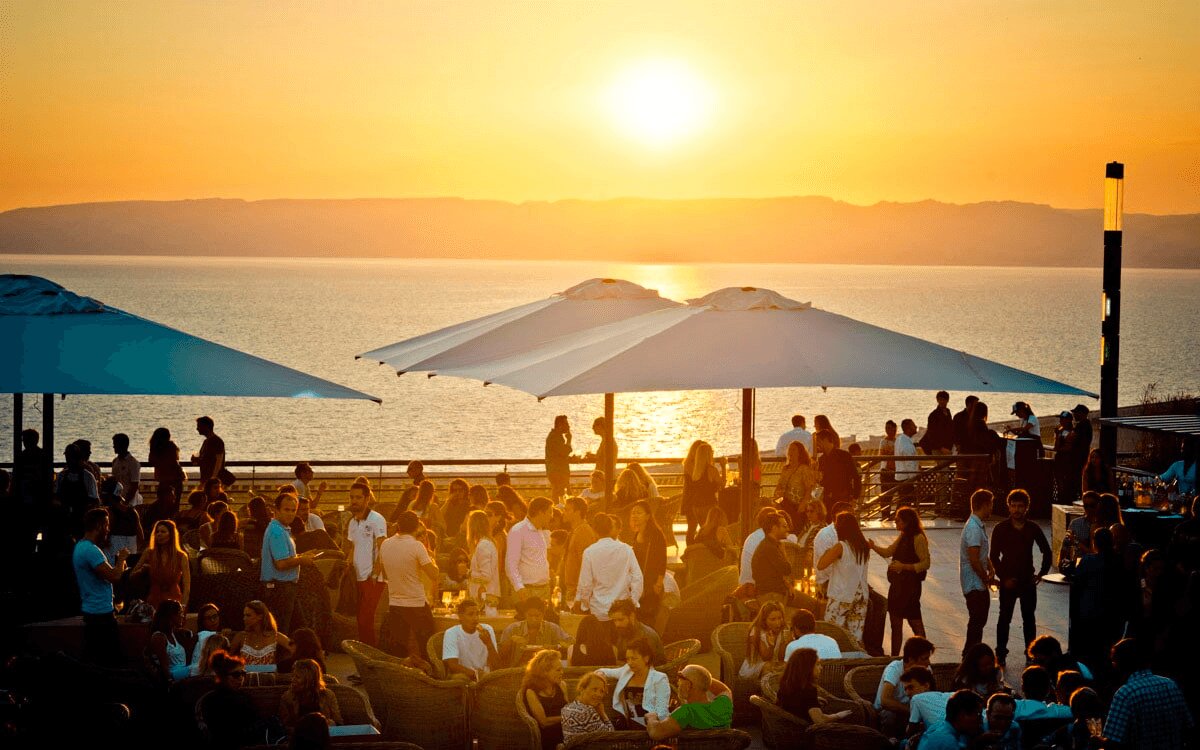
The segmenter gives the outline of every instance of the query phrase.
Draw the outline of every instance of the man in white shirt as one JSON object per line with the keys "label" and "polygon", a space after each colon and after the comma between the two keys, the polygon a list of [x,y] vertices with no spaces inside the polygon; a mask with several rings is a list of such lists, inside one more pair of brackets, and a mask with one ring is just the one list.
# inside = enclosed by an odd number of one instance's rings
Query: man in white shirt
{"label": "man in white shirt", "polygon": [[918,666],[905,670],[899,677],[909,701],[908,736],[927,727],[944,720],[946,705],[952,693],[936,691],[933,674],[928,667]]}
{"label": "man in white shirt", "polygon": [[765,537],[763,525],[767,518],[777,512],[775,508],[768,506],[760,509],[756,515],[755,524],[755,530],[748,535],[744,542],[740,558],[739,586],[754,582],[752,571],[752,562],[754,553]]}
{"label": "man in white shirt", "polygon": [[815,650],[819,659],[837,659],[843,657],[836,639],[815,632],[816,624],[815,618],[811,611],[804,609],[799,609],[794,613],[791,623],[791,630],[793,639],[786,648],[784,661],[787,662],[795,651],[801,648],[809,648]]}
{"label": "man in white shirt", "polygon": [[375,499],[369,484],[357,482],[349,490],[349,505],[352,516],[347,527],[347,538],[351,547],[351,559],[355,571],[358,594],[357,620],[359,640],[373,646],[377,644],[374,625],[376,610],[385,585],[382,579],[383,569],[379,551],[387,533],[386,521],[381,514],[371,509]]}
{"label": "man in white shirt", "polygon": [[616,522],[612,515],[600,513],[593,519],[592,524],[599,538],[584,551],[577,591],[577,610],[589,612],[601,621],[608,621],[611,604],[620,599],[640,600],[644,584],[643,577],[634,552],[631,546],[615,539]]}
{"label": "man in white shirt", "polygon": [[929,667],[934,650],[933,644],[925,638],[918,636],[912,636],[904,642],[902,650],[902,659],[894,660],[886,666],[878,687],[874,705],[879,714],[880,729],[890,737],[897,738],[901,737],[907,725],[909,716],[909,696],[903,687],[901,677],[907,671],[916,667]]}
{"label": "man in white shirt", "polygon": [[315,492],[310,492],[310,485],[314,477],[314,471],[307,462],[300,462],[294,469],[295,478],[291,484],[296,489],[298,497],[310,499],[310,508],[315,510],[327,486],[325,481],[320,482]]}
{"label": "man in white shirt", "polygon": [[480,611],[478,603],[470,599],[465,599],[457,607],[460,624],[449,628],[444,635],[442,655],[448,675],[462,674],[474,682],[499,665],[499,655],[496,646],[497,640],[493,628],[485,623],[480,623]]}
{"label": "man in white shirt", "polygon": [[[813,561],[819,561],[824,554],[838,542],[837,532],[832,521],[815,535],[813,543]],[[829,580],[834,566],[830,565],[824,569],[816,569],[815,574],[815,581],[822,590],[828,589]],[[854,508],[847,502],[837,502],[830,511],[830,518],[836,518],[841,512],[852,512]]]}
{"label": "man in white shirt", "polygon": [[508,533],[505,568],[514,590],[513,600],[520,602],[534,596],[545,600],[550,600],[550,570],[548,558],[549,524],[553,513],[550,498],[536,497],[530,501],[526,518],[512,526]]}
{"label": "man in white shirt", "polygon": [[[918,454],[913,438],[918,430],[915,421],[911,419],[904,419],[901,423],[901,431],[895,438],[894,455],[899,456],[904,456],[916,458]],[[897,485],[917,476],[920,470],[918,460],[896,460],[894,478]],[[909,500],[914,494],[912,486],[908,486],[899,488],[895,495],[894,505],[898,507],[909,504]],[[885,519],[891,516],[890,508],[885,511]]]}
{"label": "man in white shirt", "polygon": [[118,433],[112,436],[112,443],[115,455],[111,465],[110,475],[120,483],[123,489],[123,496],[131,506],[141,505],[142,500],[139,494],[140,476],[140,464],[129,451],[130,440],[127,434]]}
{"label": "man in white shirt", "polygon": [[775,449],[776,456],[786,456],[788,445],[794,441],[802,443],[811,457],[813,450],[812,435],[805,427],[805,416],[797,414],[793,416],[791,421],[793,429],[781,434]]}
{"label": "man in white shirt", "polygon": [[435,581],[439,580],[440,571],[422,542],[414,536],[421,524],[419,517],[413,511],[405,511],[397,517],[395,534],[382,542],[379,552],[381,563],[389,590],[389,606],[388,621],[392,651],[403,658],[410,653],[410,634],[416,637],[415,653],[419,656],[423,654],[425,645],[436,629],[426,595],[422,574]]}

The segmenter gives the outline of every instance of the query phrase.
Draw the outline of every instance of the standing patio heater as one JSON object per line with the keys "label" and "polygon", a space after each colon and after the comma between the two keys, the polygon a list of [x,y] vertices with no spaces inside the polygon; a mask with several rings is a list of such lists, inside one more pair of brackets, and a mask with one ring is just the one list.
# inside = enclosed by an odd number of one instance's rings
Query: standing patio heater
{"label": "standing patio heater", "polygon": [[[1110,161],[1106,166],[1104,201],[1104,240],[1102,311],[1100,354],[1101,374],[1100,397],[1101,420],[1117,417],[1120,339],[1120,300],[1122,257],[1122,228],[1124,164]],[[1109,466],[1115,465],[1117,448],[1117,427],[1101,421],[1100,426],[1100,451]]]}

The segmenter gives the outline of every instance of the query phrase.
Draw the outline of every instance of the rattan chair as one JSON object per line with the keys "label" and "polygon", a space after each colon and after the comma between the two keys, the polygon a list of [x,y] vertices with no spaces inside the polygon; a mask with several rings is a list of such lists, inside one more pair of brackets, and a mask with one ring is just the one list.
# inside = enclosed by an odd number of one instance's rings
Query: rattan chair
{"label": "rattan chair", "polygon": [[721,623],[723,606],[726,598],[737,586],[738,573],[736,566],[726,566],[697,581],[690,583],[681,592],[681,602],[669,612],[667,624],[662,635],[664,641],[675,641],[690,638],[700,638],[703,650],[711,649],[711,634],[714,628]]}
{"label": "rattan chair", "polygon": [[444,679],[448,677],[444,661],[442,658],[444,638],[445,631],[439,631],[430,637],[426,645],[426,654],[433,667],[435,677],[439,679]]}
{"label": "rattan chair", "polygon": [[[836,696],[818,684],[817,690],[822,709],[825,713],[830,714],[845,710],[851,712],[845,722],[860,725],[866,724],[870,718],[866,710],[859,704],[852,700]],[[762,692],[761,697],[766,700],[773,703],[777,701],[782,672],[773,672],[764,676],[761,681]]]}
{"label": "rattan chair", "polygon": [[230,548],[206,548],[199,553],[199,575],[217,575],[242,571],[258,571],[258,567],[253,564],[251,558],[243,551]]}
{"label": "rattan chair", "polygon": [[[867,726],[878,726],[878,717],[874,702],[883,674],[890,660],[880,664],[875,664],[856,667],[846,672],[844,679],[844,689],[848,698],[862,705],[868,716]],[[930,665],[935,677],[935,687],[941,689],[943,684],[948,687],[958,666],[957,664],[942,663]]]}
{"label": "rattan chair", "polygon": [[700,652],[701,648],[700,640],[693,638],[674,642],[664,646],[665,662],[654,667],[659,671],[667,675],[673,685],[676,679],[678,671]]}
{"label": "rattan chair", "polygon": [[[344,724],[359,724],[370,725],[378,728],[380,724],[365,696],[350,686],[330,683],[327,687],[335,694]],[[276,686],[242,688],[241,693],[249,698],[259,717],[265,719],[278,716],[281,698],[286,691],[290,689],[290,685],[274,685]],[[196,715],[203,731],[207,731],[208,716],[205,705],[208,693],[197,702]]]}
{"label": "rattan chair", "polygon": [[518,668],[496,670],[484,675],[470,689],[470,721],[471,738],[478,741],[478,750],[505,750],[509,748],[527,747],[536,750],[540,749],[540,731],[532,730],[515,709],[514,702],[519,700],[520,687],[524,676],[524,669]]}
{"label": "rattan chair", "polygon": [[375,671],[367,669],[371,660],[401,665],[401,659],[360,641],[348,639],[341,642],[341,647],[344,652],[349,655],[362,682],[363,687],[372,703],[379,718],[383,724],[387,724],[386,702],[382,686]]}
{"label": "rattan chair", "polygon": [[848,630],[841,626],[825,620],[818,620],[814,632],[833,638],[838,644],[839,650],[844,654],[854,652],[866,653],[866,646]]}
{"label": "rattan chair", "polygon": [[755,712],[750,700],[751,696],[761,691],[761,679],[745,679],[739,676],[740,667],[746,658],[746,642],[751,625],[748,621],[720,624],[712,633],[712,649],[720,657],[720,679],[733,691],[734,709],[734,724],[738,725],[751,721],[755,718]]}
{"label": "rattan chair", "polygon": [[686,549],[681,558],[684,565],[684,582],[689,583],[701,580],[705,577],[729,565],[729,561],[723,556],[716,556],[706,544],[693,544]]}
{"label": "rattan chair", "polygon": [[893,660],[889,657],[867,657],[863,658],[839,659],[824,659],[820,661],[821,673],[818,679],[818,686],[834,697],[845,699],[849,698],[845,691],[845,677],[848,671],[856,667],[872,665],[886,665]]}
{"label": "rattan chair", "polygon": [[[531,715],[519,689],[515,697],[517,715],[529,729],[531,738],[537,743],[533,746],[533,750],[541,750],[540,735],[541,729],[535,718]],[[563,679],[566,685],[567,692],[565,698],[568,703],[574,700],[576,687],[579,680],[583,675],[594,671],[593,667],[570,667],[565,669]],[[605,698],[604,706],[610,705],[610,698]]]}
{"label": "rattan chair", "polygon": [[385,661],[369,660],[365,667],[364,683],[370,678],[378,682],[384,695],[384,713],[387,719],[383,732],[384,739],[411,742],[427,750],[462,750],[469,742],[469,684],[465,679],[439,680],[428,677],[422,672]]}
{"label": "rattan chair", "polygon": [[803,746],[806,739],[805,734],[812,722],[797,716],[759,695],[752,695],[748,701],[760,712],[763,743],[770,750],[791,750]]}
{"label": "rattan chair", "polygon": [[[651,739],[643,729],[636,731],[596,732],[575,737],[562,745],[565,750],[651,750],[664,742]],[[743,731],[732,729],[716,729],[714,730],[687,730],[673,738],[677,747],[692,750],[742,750],[750,745],[752,741],[751,736]]]}

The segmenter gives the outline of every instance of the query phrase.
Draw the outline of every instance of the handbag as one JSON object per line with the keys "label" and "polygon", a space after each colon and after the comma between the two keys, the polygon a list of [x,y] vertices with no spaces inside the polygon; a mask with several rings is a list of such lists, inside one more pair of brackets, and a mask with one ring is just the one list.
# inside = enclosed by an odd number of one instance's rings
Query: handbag
{"label": "handbag", "polygon": [[236,483],[237,479],[236,475],[235,475],[226,468],[222,467],[222,469],[217,473],[217,477],[221,482],[224,487],[229,487]]}

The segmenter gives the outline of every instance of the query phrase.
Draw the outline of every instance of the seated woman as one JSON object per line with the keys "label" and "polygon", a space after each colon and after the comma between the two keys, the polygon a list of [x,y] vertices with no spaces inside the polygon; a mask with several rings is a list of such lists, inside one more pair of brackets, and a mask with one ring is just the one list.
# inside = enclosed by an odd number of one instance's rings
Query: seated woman
{"label": "seated woman", "polygon": [[596,673],[606,678],[616,680],[612,704],[616,712],[613,717],[614,724],[619,729],[640,729],[646,726],[646,715],[652,713],[660,717],[668,717],[671,694],[671,687],[667,675],[653,668],[654,650],[648,639],[638,638],[630,643],[626,651],[626,664],[620,667],[596,669]]}
{"label": "seated woman", "polygon": [[231,642],[227,637],[219,633],[215,633],[206,639],[202,645],[198,643],[194,658],[188,668],[191,677],[212,677],[214,673],[211,664],[212,655],[217,651],[228,651]]}
{"label": "seated woman", "polygon": [[291,654],[278,660],[278,672],[285,673],[292,671],[294,664],[305,659],[313,660],[319,665],[323,673],[327,671],[326,662],[326,656],[319,638],[316,632],[309,628],[300,628],[292,633],[288,645]]}
{"label": "seated woman", "polygon": [[188,508],[179,511],[174,519],[181,535],[191,530],[196,529],[212,520],[208,513],[207,508],[209,500],[205,492],[198,490],[189,494],[188,501]]}
{"label": "seated woman", "polygon": [[783,606],[776,602],[764,602],[747,634],[746,649],[746,657],[739,670],[739,677],[746,679],[759,679],[766,672],[784,669],[784,656],[789,640],[790,632],[785,632],[785,622]]}
{"label": "seated woman", "polygon": [[545,649],[537,652],[526,666],[521,691],[526,707],[539,726],[542,750],[554,750],[564,740],[561,713],[566,703],[566,687],[563,681],[563,669],[559,652],[555,650]]}
{"label": "seated woman", "polygon": [[258,600],[247,602],[243,612],[244,630],[235,633],[231,641],[231,650],[244,658],[245,664],[253,666],[275,665],[290,655],[289,638],[278,631],[275,619],[266,604]]}
{"label": "seated woman", "polygon": [[213,653],[210,662],[216,687],[202,698],[202,712],[213,747],[239,747],[263,742],[265,724],[259,717],[251,698],[242,690],[246,674],[244,659],[219,650]]}
{"label": "seated woman", "polygon": [[293,669],[291,684],[280,700],[280,717],[285,727],[292,730],[301,716],[315,712],[323,714],[329,724],[334,725],[343,723],[336,695],[326,686],[322,669],[318,663],[311,659],[304,659],[296,662]]}
{"label": "seated woman", "polygon": [[612,642],[611,631],[607,623],[602,623],[595,616],[588,614],[581,620],[577,631],[576,642],[568,649],[568,662],[570,666],[608,666],[618,663],[615,647]]}
{"label": "seated woman", "polygon": [[971,647],[964,656],[951,684],[950,691],[969,689],[985,698],[996,692],[1011,692],[1009,686],[1005,684],[1002,673],[998,666],[994,650],[987,644],[982,642]]}
{"label": "seated woman", "polygon": [[212,538],[216,530],[218,520],[222,514],[228,510],[228,505],[225,501],[218,500],[209,504],[207,508],[207,513],[210,520],[203,523],[198,527],[198,533],[202,548],[207,548],[212,546]]}
{"label": "seated woman", "polygon": [[220,548],[244,550],[244,537],[238,529],[237,515],[230,510],[226,510],[218,516],[208,547],[213,548]]}
{"label": "seated woman", "polygon": [[564,742],[569,742],[574,736],[601,731],[614,731],[614,726],[607,716],[604,704],[607,691],[607,681],[595,672],[583,675],[577,683],[575,700],[563,706],[561,713],[561,728]]}
{"label": "seated woman", "polygon": [[182,606],[177,600],[167,599],[160,604],[151,623],[149,651],[163,677],[169,681],[179,680],[189,676],[188,657],[195,642],[195,635],[185,628],[185,619]]}
{"label": "seated woman", "polygon": [[780,707],[798,717],[816,724],[840,721],[850,717],[851,711],[845,710],[832,714],[825,714],[822,709],[816,685],[820,672],[820,665],[815,649],[801,648],[793,652],[782,675],[776,703]]}

